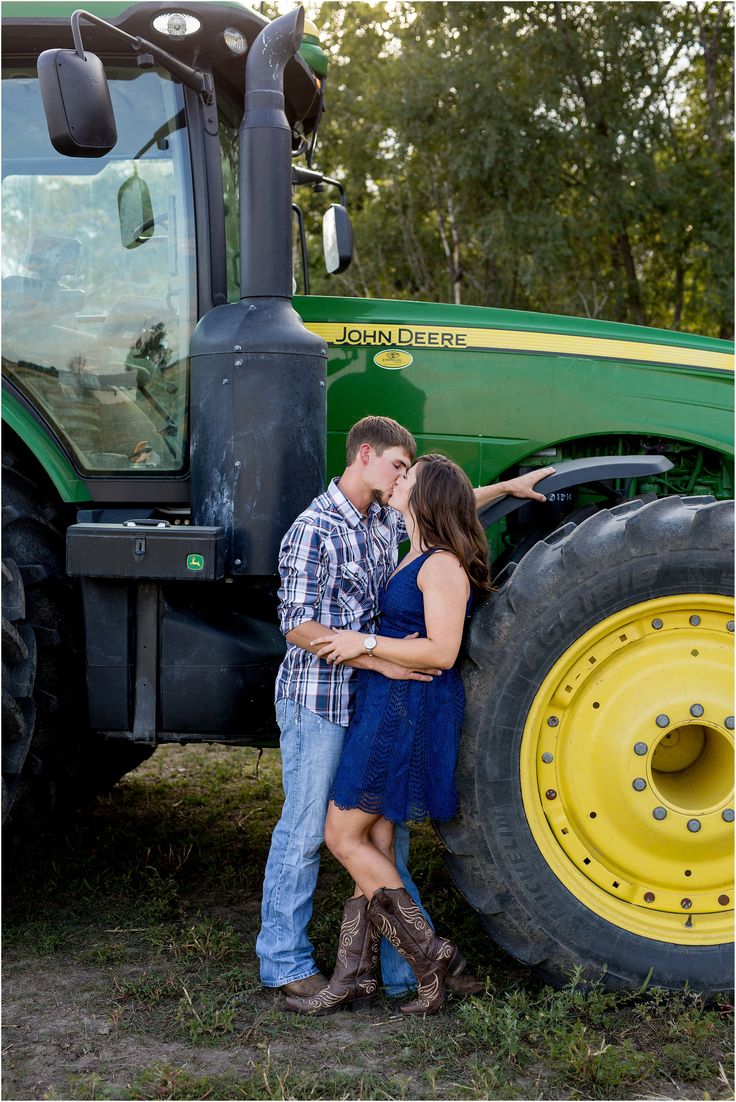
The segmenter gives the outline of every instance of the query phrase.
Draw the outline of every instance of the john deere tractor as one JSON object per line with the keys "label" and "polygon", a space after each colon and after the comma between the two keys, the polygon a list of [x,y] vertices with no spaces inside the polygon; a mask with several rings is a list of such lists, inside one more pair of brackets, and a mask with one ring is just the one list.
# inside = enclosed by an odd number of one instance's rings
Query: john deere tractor
{"label": "john deere tractor", "polygon": [[282,532],[343,462],[346,431],[367,412],[394,416],[415,434],[421,450],[447,452],[480,484],[553,463],[544,505],[502,499],[484,513],[497,590],[476,612],[467,637],[463,667],[468,699],[459,769],[460,814],[440,830],[451,875],[492,936],[513,955],[560,983],[574,965],[612,985],[660,984],[709,991],[729,987],[732,936],[733,710],[729,694],[732,645],[732,346],[720,340],[596,321],[450,305],[294,295],[292,257],[306,254],[298,201],[312,189],[322,194],[326,269],[337,274],[351,261],[351,233],[342,186],[312,165],[327,84],[327,59],[300,8],[271,22],[239,3],[103,3],[73,14],[69,3],[6,3],[3,24],[2,354],[3,360],[3,813],[14,834],[37,830],[53,811],[111,784],[165,742],[274,745],[273,683],[284,645],[275,621],[277,552]]}

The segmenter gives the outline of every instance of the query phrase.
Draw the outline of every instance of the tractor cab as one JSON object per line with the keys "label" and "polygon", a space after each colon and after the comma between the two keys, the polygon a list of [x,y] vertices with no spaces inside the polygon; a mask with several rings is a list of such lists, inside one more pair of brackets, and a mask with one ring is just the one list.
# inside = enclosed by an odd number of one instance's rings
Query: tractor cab
{"label": "tractor cab", "polygon": [[[156,3],[96,5],[110,26],[82,19],[78,24],[84,50],[99,56],[108,88],[117,140],[103,155],[66,155],[53,146],[45,116],[37,64],[43,51],[59,52],[67,69],[73,40],[68,17],[49,20],[31,38],[22,5],[9,3],[4,12],[3,136],[2,243],[2,371],[19,396],[43,419],[84,478],[151,477],[163,481],[158,498],[183,501],[181,482],[188,468],[189,345],[197,321],[209,308],[239,298],[240,231],[238,188],[238,131],[243,112],[244,72],[248,49],[268,21],[241,3],[188,6],[164,16]],[[284,105],[293,153],[310,156],[322,107],[326,60],[309,25],[301,49],[284,67]],[[210,94],[198,95],[145,48],[133,49],[126,40],[148,43],[181,65],[204,74]],[[265,175],[252,186],[269,188]]]}

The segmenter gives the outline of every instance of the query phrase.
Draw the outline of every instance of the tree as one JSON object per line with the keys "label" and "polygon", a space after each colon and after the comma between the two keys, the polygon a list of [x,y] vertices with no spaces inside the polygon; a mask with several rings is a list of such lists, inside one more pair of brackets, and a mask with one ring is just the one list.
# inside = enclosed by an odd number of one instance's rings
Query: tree
{"label": "tree", "polygon": [[318,160],[329,172],[346,178],[357,243],[356,264],[333,282],[315,274],[313,290],[393,298],[404,297],[578,314],[728,335],[733,332],[732,285],[732,9],[724,3],[414,3],[321,3],[316,18],[332,58]]}

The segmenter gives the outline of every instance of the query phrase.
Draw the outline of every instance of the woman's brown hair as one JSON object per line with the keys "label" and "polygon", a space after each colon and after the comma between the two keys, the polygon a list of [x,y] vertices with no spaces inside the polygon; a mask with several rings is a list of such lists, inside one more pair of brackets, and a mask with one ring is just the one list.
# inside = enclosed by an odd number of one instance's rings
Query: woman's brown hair
{"label": "woman's brown hair", "polygon": [[418,458],[416,480],[410,496],[410,506],[419,530],[422,543],[426,548],[438,548],[449,551],[457,557],[475,590],[484,593],[490,592],[491,586],[487,545],[484,532],[477,515],[474,496],[470,480],[458,465],[441,454],[428,454]]}

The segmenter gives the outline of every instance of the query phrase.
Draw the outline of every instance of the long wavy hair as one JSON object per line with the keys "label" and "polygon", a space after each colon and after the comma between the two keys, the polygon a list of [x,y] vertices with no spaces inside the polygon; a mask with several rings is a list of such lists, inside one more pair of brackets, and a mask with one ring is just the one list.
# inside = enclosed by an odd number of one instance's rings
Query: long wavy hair
{"label": "long wavy hair", "polygon": [[425,548],[439,548],[451,552],[458,558],[473,588],[480,593],[488,593],[492,589],[488,560],[488,548],[484,532],[477,515],[474,495],[470,481],[462,469],[450,459],[440,454],[428,454],[418,458],[416,480],[409,499],[409,504],[419,530],[421,541]]}

